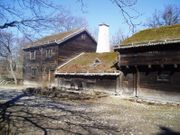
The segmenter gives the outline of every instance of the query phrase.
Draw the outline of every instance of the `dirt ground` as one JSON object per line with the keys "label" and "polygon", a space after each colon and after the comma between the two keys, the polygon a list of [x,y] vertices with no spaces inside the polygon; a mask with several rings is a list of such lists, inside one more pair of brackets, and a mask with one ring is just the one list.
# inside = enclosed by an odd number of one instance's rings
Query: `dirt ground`
{"label": "dirt ground", "polygon": [[[162,105],[150,105],[143,103],[138,103],[123,99],[119,97],[114,96],[110,96],[101,98],[86,100],[75,100],[61,99],[55,100],[48,98],[36,96],[26,95],[19,91],[2,89],[0,92],[0,100],[1,104],[7,101],[13,98],[13,101],[10,102],[4,112],[1,111],[0,127],[1,133],[17,134],[30,135],[75,135],[73,134],[82,135],[90,135],[88,134],[97,135],[170,135],[168,134],[176,135],[180,134],[180,106]],[[1,106],[1,110],[3,108],[2,104]]]}

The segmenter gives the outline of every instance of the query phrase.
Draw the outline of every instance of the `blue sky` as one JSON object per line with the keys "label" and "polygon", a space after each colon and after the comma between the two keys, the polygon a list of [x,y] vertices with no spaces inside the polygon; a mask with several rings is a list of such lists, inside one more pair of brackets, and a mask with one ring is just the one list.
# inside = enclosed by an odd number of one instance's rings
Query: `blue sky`
{"label": "blue sky", "polygon": [[[83,9],[87,12],[82,12],[81,8],[81,4],[77,2],[79,0],[51,0],[57,4],[61,5],[67,9],[70,10],[73,16],[82,17],[83,17],[87,20],[88,24],[88,28],[90,32],[97,32],[99,23],[105,23],[109,24],[110,28],[110,38],[118,34],[116,33],[120,30],[124,34],[130,36],[131,33],[128,26],[125,22],[118,7],[111,2],[111,0],[84,0],[85,4],[85,8]],[[138,31],[145,28],[142,25],[146,22],[149,17],[151,17],[155,10],[163,11],[161,10],[165,9],[163,8],[169,4],[174,5],[178,7],[180,7],[180,0],[137,0],[136,4],[133,8],[138,11],[141,15],[133,22],[142,24],[137,27],[137,31]],[[132,10],[128,10],[129,15],[133,15],[133,14]],[[10,3],[13,1],[9,0],[5,0],[4,2],[8,2]],[[28,15],[28,11],[26,11],[25,15]]]}
{"label": "blue sky", "polygon": [[[110,0],[84,0],[86,5],[85,10],[88,12],[84,13],[82,12],[80,6],[81,5],[77,3],[77,0],[63,0],[59,1],[56,1],[61,4],[67,8],[76,16],[81,16],[85,17],[88,22],[89,26],[89,29],[93,30],[93,29],[97,28],[100,23],[104,22],[110,25],[110,34],[112,35],[116,33],[119,29],[125,33],[127,34],[129,33],[129,29],[127,24],[125,23],[119,10],[118,7],[117,7],[110,2]],[[163,10],[164,7],[169,4],[180,6],[180,0],[137,0],[137,2],[135,6],[133,7],[142,15],[137,19],[134,21],[137,23],[145,23],[149,16],[150,18],[153,12],[154,14],[155,9],[159,10]],[[137,30],[143,29],[142,25],[137,28]],[[132,10],[128,12],[131,14],[133,14]]]}

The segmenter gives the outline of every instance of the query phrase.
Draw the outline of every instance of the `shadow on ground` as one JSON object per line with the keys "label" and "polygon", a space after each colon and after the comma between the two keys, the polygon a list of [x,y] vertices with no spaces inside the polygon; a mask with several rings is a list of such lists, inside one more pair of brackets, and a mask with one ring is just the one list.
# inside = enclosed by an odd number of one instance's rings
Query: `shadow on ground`
{"label": "shadow on ground", "polygon": [[118,128],[114,126],[109,123],[103,121],[99,121],[92,117],[92,113],[87,111],[88,106],[78,106],[75,104],[69,104],[66,102],[61,101],[57,102],[47,98],[43,98],[35,96],[29,95],[23,92],[14,93],[14,91],[1,91],[0,95],[6,102],[0,104],[0,134],[6,135],[21,134],[42,134],[46,135],[53,134],[79,134],[77,135],[86,134],[102,134],[100,135],[107,134],[118,134]]}
{"label": "shadow on ground", "polygon": [[169,128],[162,126],[158,127],[160,128],[160,132],[156,135],[180,135],[180,132],[176,132]]}

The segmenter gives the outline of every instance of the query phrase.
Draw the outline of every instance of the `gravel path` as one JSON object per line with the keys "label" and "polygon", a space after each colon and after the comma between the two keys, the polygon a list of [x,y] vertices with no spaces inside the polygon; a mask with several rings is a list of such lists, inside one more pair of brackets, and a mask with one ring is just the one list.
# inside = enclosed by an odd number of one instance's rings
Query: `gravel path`
{"label": "gravel path", "polygon": [[[106,97],[97,99],[89,100],[63,100],[65,99],[54,100],[47,98],[40,97],[27,95],[24,95],[22,91],[14,90],[0,89],[0,102],[3,103],[12,99],[13,99],[11,103],[10,101],[4,113],[4,120],[1,116],[0,130],[0,134],[4,131],[10,127],[10,134],[14,134],[16,133],[26,135],[65,135],[70,134],[87,135],[91,134],[104,135],[108,134],[117,135],[157,135],[180,134],[180,107],[178,106],[154,105],[150,105],[123,100],[118,97]],[[1,108],[5,107],[1,105]],[[7,127],[8,123],[10,125]]]}

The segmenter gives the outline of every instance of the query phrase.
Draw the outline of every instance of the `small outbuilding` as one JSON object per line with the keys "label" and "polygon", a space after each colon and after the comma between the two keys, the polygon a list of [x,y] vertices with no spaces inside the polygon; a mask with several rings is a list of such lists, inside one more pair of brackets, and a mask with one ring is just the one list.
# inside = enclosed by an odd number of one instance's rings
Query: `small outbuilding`
{"label": "small outbuilding", "polygon": [[119,77],[120,73],[116,68],[117,57],[117,53],[113,52],[108,52],[106,53],[82,53],[79,55],[70,60],[56,69],[55,76],[57,82],[57,86],[62,89],[81,90],[91,90],[104,91],[112,93],[117,93],[119,88]]}
{"label": "small outbuilding", "polygon": [[124,74],[121,78],[121,91],[122,95],[127,95],[139,97],[147,99],[156,100],[160,100],[180,102],[180,25],[176,25],[172,26],[166,26],[158,28],[154,28],[141,31],[135,34],[131,37],[127,39],[120,45],[115,47],[114,50],[119,53],[119,59],[118,66],[123,73]]}

